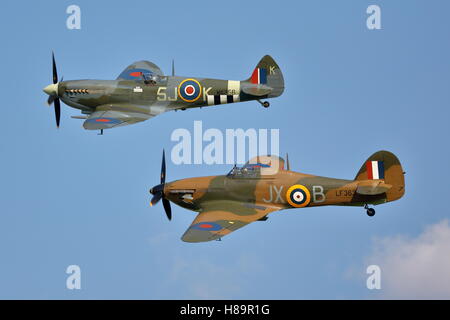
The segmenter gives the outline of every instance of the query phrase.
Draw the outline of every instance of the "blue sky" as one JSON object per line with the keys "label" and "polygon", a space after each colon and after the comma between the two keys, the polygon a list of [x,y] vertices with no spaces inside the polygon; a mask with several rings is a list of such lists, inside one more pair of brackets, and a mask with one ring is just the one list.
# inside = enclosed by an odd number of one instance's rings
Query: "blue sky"
{"label": "blue sky", "polygon": [[[0,205],[0,298],[73,299],[115,298],[134,299],[231,298],[240,299],[274,299],[339,298],[364,299],[406,296],[402,282],[393,290],[387,282],[379,292],[366,289],[366,268],[381,240],[386,254],[392,254],[389,239],[413,239],[405,244],[427,238],[426,230],[446,230],[449,171],[448,165],[450,53],[448,15],[449,1],[346,1],[252,1],[230,1],[216,5],[210,2],[78,1],[4,2],[0,11],[2,47],[0,51],[2,103]],[[174,145],[169,136],[177,128],[193,129],[194,120],[202,120],[204,128],[255,128],[280,129],[281,153],[289,152],[292,170],[341,178],[353,178],[365,159],[380,148],[392,151],[400,158],[406,172],[406,196],[399,201],[377,207],[377,216],[369,219],[362,208],[334,207],[290,210],[272,214],[267,222],[256,222],[220,241],[193,245],[179,239],[196,214],[173,206],[173,220],[168,222],[160,205],[150,209],[148,189],[158,183],[162,148],[171,149]],[[42,88],[51,82],[51,50],[55,51],[59,74],[66,79],[114,79],[131,62],[144,59],[158,64],[165,73],[170,73],[171,58],[176,60],[176,74],[237,80],[247,78],[262,55],[272,54],[284,73],[286,89],[282,96],[272,100],[268,110],[252,102],[166,114],[137,125],[106,131],[104,137],[82,129],[82,121],[69,118],[80,113],[63,105],[60,130],[55,129],[53,109],[47,107]],[[226,173],[230,165],[175,165],[168,162],[168,180]],[[82,290],[67,290],[65,269],[74,263],[82,269]],[[366,8],[375,3],[382,9],[382,29],[371,31],[366,28]],[[81,30],[67,30],[65,9],[72,4],[81,6]],[[405,281],[433,273],[429,258],[422,269]],[[450,296],[444,287],[443,296],[429,288],[424,297]],[[445,246],[449,237],[431,237],[433,245],[443,240]],[[401,261],[388,268],[404,268]],[[449,279],[448,269],[438,276]]]}

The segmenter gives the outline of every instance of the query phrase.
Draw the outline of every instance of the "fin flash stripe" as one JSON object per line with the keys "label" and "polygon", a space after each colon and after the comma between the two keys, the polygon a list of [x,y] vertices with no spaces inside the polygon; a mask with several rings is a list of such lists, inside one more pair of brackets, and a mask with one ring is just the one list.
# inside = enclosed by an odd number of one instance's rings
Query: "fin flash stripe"
{"label": "fin flash stripe", "polygon": [[376,180],[379,179],[384,179],[384,162],[382,161],[367,161],[366,164],[368,179],[372,179]]}
{"label": "fin flash stripe", "polygon": [[252,74],[251,79],[251,83],[256,84],[266,84],[267,82],[267,70],[263,68],[255,68]]}

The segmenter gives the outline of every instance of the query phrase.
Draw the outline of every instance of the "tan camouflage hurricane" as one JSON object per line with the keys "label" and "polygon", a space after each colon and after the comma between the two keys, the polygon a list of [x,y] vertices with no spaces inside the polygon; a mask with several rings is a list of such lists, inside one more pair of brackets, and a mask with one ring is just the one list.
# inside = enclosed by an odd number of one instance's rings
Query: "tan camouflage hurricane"
{"label": "tan camouflage hurricane", "polygon": [[154,196],[150,203],[154,204],[162,198],[169,220],[171,216],[170,201],[185,208],[199,213],[181,239],[187,242],[201,242],[219,239],[228,234],[254,221],[266,221],[269,213],[280,210],[331,205],[350,206],[364,206],[369,216],[373,216],[375,212],[368,204],[375,205],[397,200],[402,197],[405,191],[404,173],[401,164],[395,155],[387,151],[379,151],[370,156],[360,169],[354,180],[335,179],[291,171],[288,163],[278,156],[261,156],[252,159],[241,168],[235,167],[226,175],[190,178],[165,183],[165,163],[164,156],[161,184],[149,190]]}

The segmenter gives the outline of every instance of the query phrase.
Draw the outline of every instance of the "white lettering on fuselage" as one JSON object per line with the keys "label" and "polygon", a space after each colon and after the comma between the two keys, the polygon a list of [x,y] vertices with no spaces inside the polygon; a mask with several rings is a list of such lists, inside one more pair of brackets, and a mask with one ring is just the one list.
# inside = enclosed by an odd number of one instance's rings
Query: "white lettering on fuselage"
{"label": "white lettering on fuselage", "polygon": [[[269,199],[262,198],[263,201],[267,203],[285,203],[285,202],[282,197],[281,193],[283,189],[283,186],[279,186],[279,188],[278,189],[276,185],[273,185],[269,186]],[[274,192],[275,194],[275,199],[273,199],[274,197]]]}
{"label": "white lettering on fuselage", "polygon": [[[285,203],[285,201],[283,197],[282,196],[282,192],[284,188],[284,186],[282,185],[278,187],[275,185],[269,185],[269,189],[268,191],[269,195],[269,199],[265,199],[263,196],[262,201],[266,203]],[[313,187],[312,185],[312,201],[315,203],[321,203],[325,201],[326,199],[323,186],[318,186],[314,185]]]}
{"label": "white lettering on fuselage", "polygon": [[313,198],[313,202],[315,203],[319,203],[324,202],[326,198],[324,192],[323,194],[324,188],[321,186],[313,186],[312,188]]}
{"label": "white lettering on fuselage", "polygon": [[[171,97],[167,92],[166,94],[167,89],[168,88],[164,86],[160,86],[157,91],[157,100],[160,101],[177,101],[178,99],[178,87],[174,87],[173,90],[173,94]],[[203,101],[207,101],[207,97],[209,94],[210,90],[212,90],[212,86],[207,88],[203,88]]]}

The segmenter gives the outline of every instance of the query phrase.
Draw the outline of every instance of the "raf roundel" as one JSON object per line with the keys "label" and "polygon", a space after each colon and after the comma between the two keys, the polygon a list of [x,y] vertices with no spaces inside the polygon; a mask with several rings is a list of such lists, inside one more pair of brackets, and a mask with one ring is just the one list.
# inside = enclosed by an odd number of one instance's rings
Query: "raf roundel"
{"label": "raf roundel", "polygon": [[191,226],[192,229],[200,230],[205,231],[218,231],[224,228],[219,224],[214,222],[201,222]]}
{"label": "raf roundel", "polygon": [[307,206],[310,202],[311,198],[309,190],[304,186],[302,185],[293,185],[287,190],[286,197],[288,202],[291,206],[299,208]]}
{"label": "raf roundel", "polygon": [[186,102],[194,102],[199,99],[200,96],[202,91],[202,87],[201,85],[197,80],[193,79],[186,79],[182,81],[178,87],[178,94],[181,99]]}

